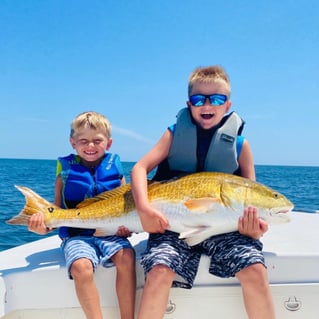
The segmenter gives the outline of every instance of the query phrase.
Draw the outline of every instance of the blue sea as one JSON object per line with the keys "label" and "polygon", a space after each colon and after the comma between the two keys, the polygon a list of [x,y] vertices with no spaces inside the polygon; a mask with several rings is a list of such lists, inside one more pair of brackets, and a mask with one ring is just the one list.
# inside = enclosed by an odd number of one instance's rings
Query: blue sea
{"label": "blue sea", "polygon": [[[13,185],[20,185],[27,186],[49,201],[53,201],[54,195],[54,188],[56,161],[52,160],[7,159],[0,159],[0,251],[42,238],[43,236],[29,232],[25,226],[7,225],[5,221],[18,214],[24,205],[24,197]],[[256,169],[257,181],[262,183],[286,195],[295,204],[295,210],[302,210],[311,213],[319,210],[319,167],[287,166],[256,165]],[[132,162],[123,162],[127,182],[129,182],[129,173],[134,163]]]}

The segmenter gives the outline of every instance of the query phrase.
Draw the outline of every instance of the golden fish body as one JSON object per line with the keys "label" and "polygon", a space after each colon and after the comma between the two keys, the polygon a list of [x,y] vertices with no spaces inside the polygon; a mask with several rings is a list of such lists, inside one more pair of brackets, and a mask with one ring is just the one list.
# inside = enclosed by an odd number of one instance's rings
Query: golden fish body
{"label": "golden fish body", "polygon": [[[289,218],[286,213],[292,210],[293,205],[285,196],[266,186],[248,179],[229,174],[209,172],[204,172],[187,175],[181,178],[164,182],[153,182],[148,185],[148,197],[151,205],[164,213],[169,221],[171,231],[180,233],[180,237],[185,239],[190,245],[196,244],[211,236],[237,230],[238,218],[242,215],[244,207],[251,206],[257,207],[259,216],[271,224],[287,222]],[[62,209],[50,203],[26,187],[16,187],[26,196],[26,203],[20,214],[7,222],[11,224],[27,224],[29,216],[37,212],[42,212],[45,217],[45,222],[48,227],[56,227],[65,226],[97,229],[97,234],[115,234],[119,226],[124,225],[133,232],[139,232],[143,231],[135,206],[131,191],[130,185],[125,185],[81,202],[75,209]]]}

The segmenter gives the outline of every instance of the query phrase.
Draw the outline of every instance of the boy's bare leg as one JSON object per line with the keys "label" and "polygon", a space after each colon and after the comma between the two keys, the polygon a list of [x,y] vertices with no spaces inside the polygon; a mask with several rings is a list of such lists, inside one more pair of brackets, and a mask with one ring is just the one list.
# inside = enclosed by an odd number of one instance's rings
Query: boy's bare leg
{"label": "boy's bare leg", "polygon": [[136,283],[135,258],[135,252],[131,249],[122,249],[117,253],[113,256],[112,260],[116,266],[117,270],[116,283],[116,288],[118,299],[121,317],[121,319],[134,319],[135,305]]}
{"label": "boy's bare leg", "polygon": [[162,319],[165,313],[166,308],[168,300],[170,290],[175,274],[172,270],[167,267],[163,265],[156,265],[147,275],[147,276],[142,295],[140,307],[138,317],[138,319]]}
{"label": "boy's bare leg", "polygon": [[87,319],[102,319],[102,315],[99,294],[98,290],[95,284],[94,279],[93,267],[91,261],[85,258],[82,258],[77,260],[72,264],[71,269],[71,273],[73,278],[78,299],[86,316]]}
{"label": "boy's bare leg", "polygon": [[275,319],[275,312],[271,293],[269,285],[267,271],[265,267],[259,263],[251,265],[237,273],[236,276],[239,280],[241,284],[243,292],[244,301],[246,309],[247,314],[249,319]]}

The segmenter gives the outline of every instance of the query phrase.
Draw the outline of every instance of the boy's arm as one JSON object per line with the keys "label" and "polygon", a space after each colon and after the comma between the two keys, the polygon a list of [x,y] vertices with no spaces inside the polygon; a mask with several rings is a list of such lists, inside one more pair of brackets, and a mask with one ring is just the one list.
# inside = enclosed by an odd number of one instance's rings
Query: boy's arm
{"label": "boy's arm", "polygon": [[[50,228],[45,225],[44,217],[43,213],[36,213],[31,216],[28,222],[28,230],[38,234],[45,235],[52,231],[53,229],[54,228]],[[54,204],[60,207],[61,207],[62,201],[61,195],[62,185],[62,181],[60,177],[61,176],[57,176],[55,183],[55,193]]]}
{"label": "boy's arm", "polygon": [[155,146],[139,161],[134,166],[131,173],[131,183],[132,191],[136,207],[144,230],[150,233],[162,233],[169,228],[169,223],[165,216],[159,211],[150,206],[147,194],[147,174],[163,160],[167,157],[172,140],[171,132],[167,130]]}
{"label": "boy's arm", "polygon": [[245,139],[243,143],[242,149],[238,160],[241,176],[250,179],[254,181],[256,180],[255,170],[253,157],[251,149],[249,144],[247,140]]}
{"label": "boy's arm", "polygon": [[[268,229],[268,224],[263,220],[259,218],[257,209],[254,207],[247,207],[244,211],[238,222],[238,229],[241,234],[248,236],[255,239],[259,239]],[[256,179],[253,157],[251,149],[249,144],[246,139],[243,144],[242,150],[238,161],[242,177],[248,178],[255,181]]]}
{"label": "boy's arm", "polygon": [[55,185],[55,191],[54,204],[58,206],[58,207],[62,207],[62,193],[63,183],[60,175],[59,174],[56,178]]}
{"label": "boy's arm", "polygon": [[131,173],[131,181],[132,191],[135,203],[141,222],[143,228],[146,232],[153,233],[163,233],[169,226],[168,222],[164,215],[150,206],[147,196],[147,180],[145,170],[138,162],[134,167]]}

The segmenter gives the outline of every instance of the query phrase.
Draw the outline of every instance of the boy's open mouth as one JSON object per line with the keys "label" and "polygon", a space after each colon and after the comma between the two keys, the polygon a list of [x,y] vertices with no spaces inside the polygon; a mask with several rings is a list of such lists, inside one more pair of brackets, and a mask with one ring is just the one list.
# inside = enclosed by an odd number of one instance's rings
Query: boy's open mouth
{"label": "boy's open mouth", "polygon": [[204,119],[210,119],[215,115],[206,113],[205,114],[201,114],[201,117]]}

